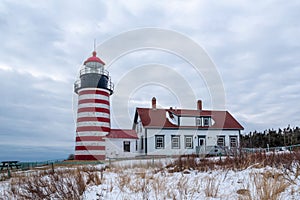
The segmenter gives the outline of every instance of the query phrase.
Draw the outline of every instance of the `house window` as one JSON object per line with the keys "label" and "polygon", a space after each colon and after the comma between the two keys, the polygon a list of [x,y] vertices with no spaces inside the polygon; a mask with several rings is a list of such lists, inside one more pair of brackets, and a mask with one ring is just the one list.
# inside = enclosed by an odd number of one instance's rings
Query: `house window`
{"label": "house window", "polygon": [[225,146],[225,136],[218,136],[217,139],[217,145],[220,146]]}
{"label": "house window", "polygon": [[144,148],[144,138],[145,137],[141,136],[141,150],[145,149]]}
{"label": "house window", "polygon": [[125,141],[124,140],[123,145],[124,152],[130,152],[130,141]]}
{"label": "house window", "polygon": [[180,136],[178,136],[172,135],[171,138],[171,148],[174,149],[179,149],[180,147]]}
{"label": "house window", "polygon": [[185,148],[188,149],[192,149],[193,147],[193,137],[191,136],[185,136]]}
{"label": "house window", "polygon": [[211,126],[211,117],[196,117],[196,126]]}
{"label": "house window", "polygon": [[142,125],[141,121],[138,121],[136,125],[136,131],[137,133],[141,133],[142,131]]}
{"label": "house window", "polygon": [[203,120],[203,125],[206,126],[210,126],[210,118],[208,117],[204,117]]}
{"label": "house window", "polygon": [[164,135],[156,135],[155,138],[155,148],[158,149],[163,149],[164,147]]}
{"label": "house window", "polygon": [[238,146],[237,140],[237,136],[230,136],[230,147],[233,147],[234,148]]}
{"label": "house window", "polygon": [[196,126],[202,126],[202,121],[201,123],[202,119],[199,117],[197,117],[196,120]]}
{"label": "house window", "polygon": [[135,144],[136,148],[136,151],[138,151],[138,140],[136,140]]}

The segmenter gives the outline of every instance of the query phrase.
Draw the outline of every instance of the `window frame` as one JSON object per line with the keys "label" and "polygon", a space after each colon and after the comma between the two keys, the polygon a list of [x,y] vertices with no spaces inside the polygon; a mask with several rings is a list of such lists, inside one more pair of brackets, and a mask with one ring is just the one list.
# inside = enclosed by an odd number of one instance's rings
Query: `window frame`
{"label": "window frame", "polygon": [[145,149],[144,148],[144,136],[142,134],[141,139],[141,150]]}
{"label": "window frame", "polygon": [[[171,149],[180,149],[180,136],[178,135],[171,135]],[[173,142],[175,141],[173,140],[178,140],[177,143],[178,146],[174,146],[174,144],[177,144]]]}
{"label": "window frame", "polygon": [[138,139],[137,141],[136,139],[135,144],[136,151],[138,151]]}
{"label": "window frame", "polygon": [[123,152],[131,152],[130,149],[131,149],[130,146],[130,141],[123,141]]}
{"label": "window frame", "polygon": [[[238,136],[230,136],[229,139],[230,142],[229,143],[230,147],[233,148],[237,148],[238,146]],[[235,145],[231,145],[233,144],[232,139],[235,139]]]}
{"label": "window frame", "polygon": [[[219,135],[221,136],[217,136],[217,146],[225,147],[226,146],[225,137],[224,135]],[[219,139],[223,139],[222,145],[220,145]]]}
{"label": "window frame", "polygon": [[[155,135],[155,149],[164,149],[165,147],[165,135]],[[162,139],[162,140],[158,142],[158,139]],[[162,145],[157,145],[160,144]]]}
{"label": "window frame", "polygon": [[[203,117],[203,126],[210,126],[211,124],[211,118],[209,117]],[[207,123],[206,124],[206,122],[207,122]]]}
{"label": "window frame", "polygon": [[[185,149],[193,149],[193,145],[194,147],[193,142],[193,136],[186,136],[185,135],[184,140]],[[191,139],[191,141],[189,142],[187,142],[187,139]],[[188,145],[188,143],[192,144],[188,147],[187,143]]]}
{"label": "window frame", "polygon": [[202,126],[202,118],[200,117],[196,117],[196,126]]}

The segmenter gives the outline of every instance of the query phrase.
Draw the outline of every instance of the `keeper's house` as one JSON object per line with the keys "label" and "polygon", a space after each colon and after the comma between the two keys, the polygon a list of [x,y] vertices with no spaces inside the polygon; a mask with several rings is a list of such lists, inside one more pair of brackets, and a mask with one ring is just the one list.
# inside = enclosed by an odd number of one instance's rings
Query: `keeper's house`
{"label": "keeper's house", "polygon": [[136,108],[134,119],[133,128],[136,131],[138,139],[136,145],[136,155],[177,155],[201,153],[206,154],[212,151],[217,152],[216,147],[228,150],[233,150],[239,147],[239,139],[240,131],[244,129],[235,118],[227,111],[202,110],[202,101],[197,101],[197,109],[193,110],[185,109],[176,109],[172,108],[166,109],[156,108],[156,100],[153,96],[152,103],[152,108]]}

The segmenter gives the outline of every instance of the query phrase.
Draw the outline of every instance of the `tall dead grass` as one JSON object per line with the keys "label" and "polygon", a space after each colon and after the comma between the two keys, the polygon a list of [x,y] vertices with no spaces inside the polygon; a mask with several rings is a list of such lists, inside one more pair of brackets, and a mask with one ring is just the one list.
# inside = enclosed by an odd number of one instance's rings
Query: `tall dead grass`
{"label": "tall dead grass", "polygon": [[15,174],[10,180],[10,187],[5,196],[10,197],[6,199],[12,198],[19,199],[46,199],[66,199],[79,200],[84,192],[88,186],[93,185],[98,185],[102,183],[102,172],[97,169],[81,167],[76,168],[65,168],[56,170],[54,174],[52,170],[36,171],[32,171],[27,173],[23,173]]}
{"label": "tall dead grass", "polygon": [[251,175],[253,181],[255,186],[255,197],[253,197],[253,199],[266,200],[276,200],[280,198],[281,193],[285,191],[285,190],[292,184],[285,179],[284,180],[283,174],[279,173],[265,172],[267,173],[256,173]]}
{"label": "tall dead grass", "polygon": [[174,162],[166,166],[172,172],[178,172],[182,171],[186,169],[192,169],[204,172],[212,170],[243,170],[252,167],[260,168],[268,166],[277,168],[284,167],[285,169],[292,170],[295,164],[300,162],[300,151],[291,151],[293,152],[278,153],[272,152],[268,153],[264,152],[254,153],[250,153],[240,152],[234,156],[228,156],[222,159],[215,159],[205,158],[201,159],[194,155],[187,155],[181,156]]}
{"label": "tall dead grass", "polygon": [[219,183],[215,178],[211,177],[209,177],[205,180],[207,181],[205,187],[204,191],[206,196],[207,197],[211,197],[216,198],[219,190],[220,181]]}

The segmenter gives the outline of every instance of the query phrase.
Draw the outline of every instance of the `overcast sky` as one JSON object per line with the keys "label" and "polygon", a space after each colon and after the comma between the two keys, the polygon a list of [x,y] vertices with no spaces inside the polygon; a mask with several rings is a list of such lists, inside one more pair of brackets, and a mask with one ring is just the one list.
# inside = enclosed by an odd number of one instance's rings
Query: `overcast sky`
{"label": "overcast sky", "polygon": [[[153,27],[175,31],[193,40],[204,49],[213,62],[223,83],[225,98],[225,107],[245,128],[244,133],[256,130],[262,131],[269,128],[285,128],[289,123],[292,127],[299,126],[300,116],[300,78],[300,1],[267,0],[263,1],[240,1],[234,0],[218,1],[162,1],[158,3],[154,1],[61,1],[57,0],[33,1],[1,0],[0,5],[0,78],[1,82],[0,127],[0,160],[45,160],[63,158],[74,152],[75,125],[73,117],[73,103],[76,99],[73,93],[73,85],[80,67],[86,58],[90,56],[93,49],[93,40],[97,38],[97,46],[121,33],[140,28]],[[179,82],[174,82],[174,77],[178,77],[192,88],[195,99],[202,99],[204,110],[213,107],[203,76],[196,75],[189,63],[174,54],[153,49],[129,53],[110,64],[108,69],[116,88],[111,100],[113,112],[112,127],[131,128],[134,110],[138,106],[149,107],[152,96],[156,96],[160,107],[179,107],[185,104],[178,100],[178,96],[186,94],[171,89]],[[129,78],[143,68],[150,78],[167,81],[157,83],[148,81],[139,86],[130,87],[135,84],[134,78]],[[126,116],[118,115],[118,105],[122,99],[121,88],[134,88],[126,102]],[[161,68],[155,72],[155,66],[151,68],[151,63],[162,64]],[[166,75],[161,73],[165,68],[171,72]],[[101,52],[97,53],[101,58]]]}

